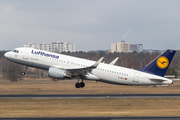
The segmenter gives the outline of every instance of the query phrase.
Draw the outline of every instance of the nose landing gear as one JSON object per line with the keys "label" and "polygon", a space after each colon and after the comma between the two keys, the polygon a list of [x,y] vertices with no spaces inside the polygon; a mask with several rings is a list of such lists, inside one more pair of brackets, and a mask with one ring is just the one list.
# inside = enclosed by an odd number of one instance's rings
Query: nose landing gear
{"label": "nose landing gear", "polygon": [[26,75],[26,72],[24,72],[20,73],[24,76]]}
{"label": "nose landing gear", "polygon": [[28,67],[29,66],[25,66],[24,72],[20,73],[24,76],[26,75],[26,71]]}

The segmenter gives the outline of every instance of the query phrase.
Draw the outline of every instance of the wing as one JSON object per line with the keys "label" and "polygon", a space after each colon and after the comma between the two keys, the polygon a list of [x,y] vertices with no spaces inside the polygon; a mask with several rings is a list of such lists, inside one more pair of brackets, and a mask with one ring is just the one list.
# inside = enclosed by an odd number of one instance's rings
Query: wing
{"label": "wing", "polygon": [[61,66],[55,65],[51,66],[54,67],[58,69],[64,70],[68,73],[66,74],[70,74],[73,75],[71,74],[76,75],[85,75],[93,69],[97,68],[97,67],[102,61],[104,57],[100,58],[97,62],[92,65],[88,67],[82,67],[84,68],[80,67],[74,68],[70,68],[66,67],[68,68]]}

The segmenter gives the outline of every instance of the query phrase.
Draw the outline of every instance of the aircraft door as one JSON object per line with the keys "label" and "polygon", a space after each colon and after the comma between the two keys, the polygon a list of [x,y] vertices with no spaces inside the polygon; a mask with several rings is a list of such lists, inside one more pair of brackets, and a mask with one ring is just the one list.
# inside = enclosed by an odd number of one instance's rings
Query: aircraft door
{"label": "aircraft door", "polygon": [[139,72],[135,72],[133,82],[134,82],[138,83],[139,79],[139,75],[140,73]]}
{"label": "aircraft door", "polygon": [[23,59],[27,59],[28,61],[29,52],[30,51],[26,49],[23,56]]}
{"label": "aircraft door", "polygon": [[72,65],[71,66],[71,61],[68,60],[66,64],[66,66],[70,68]]}

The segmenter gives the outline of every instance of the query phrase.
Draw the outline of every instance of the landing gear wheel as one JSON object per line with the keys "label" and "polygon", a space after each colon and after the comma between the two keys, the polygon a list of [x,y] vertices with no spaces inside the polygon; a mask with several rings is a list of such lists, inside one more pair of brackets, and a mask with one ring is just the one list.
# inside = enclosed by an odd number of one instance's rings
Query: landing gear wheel
{"label": "landing gear wheel", "polygon": [[26,71],[28,67],[29,66],[25,66],[24,70],[25,71],[21,73],[24,77],[26,75]]}
{"label": "landing gear wheel", "polygon": [[27,74],[24,72],[20,73],[24,76]]}
{"label": "landing gear wheel", "polygon": [[82,88],[86,85],[84,84],[86,83],[82,82],[80,84]]}
{"label": "landing gear wheel", "polygon": [[81,84],[80,83],[76,83],[75,86],[76,88],[80,88],[81,86]]}

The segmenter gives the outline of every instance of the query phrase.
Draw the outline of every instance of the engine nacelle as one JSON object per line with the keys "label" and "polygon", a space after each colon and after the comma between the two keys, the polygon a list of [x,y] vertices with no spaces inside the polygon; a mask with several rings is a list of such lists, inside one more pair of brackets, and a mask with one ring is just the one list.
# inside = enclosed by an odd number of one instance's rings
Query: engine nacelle
{"label": "engine nacelle", "polygon": [[62,79],[66,77],[70,77],[67,75],[66,75],[65,71],[60,69],[58,69],[54,67],[50,67],[48,73],[49,77],[51,77],[57,79]]}

